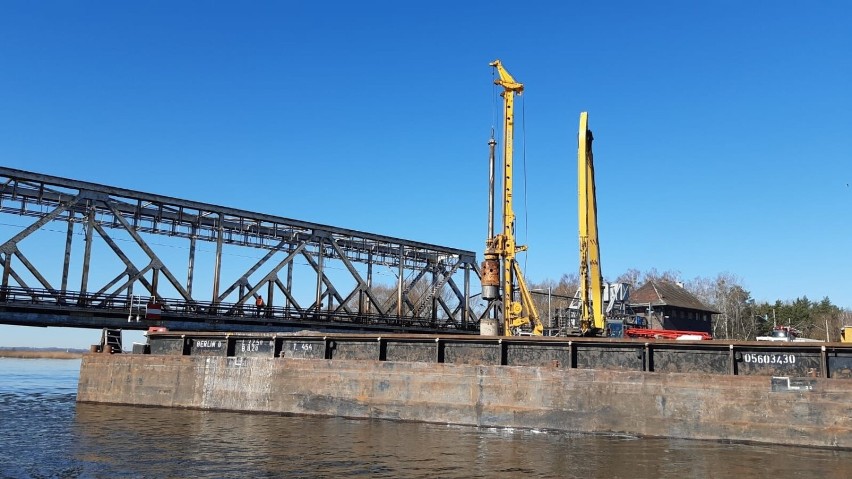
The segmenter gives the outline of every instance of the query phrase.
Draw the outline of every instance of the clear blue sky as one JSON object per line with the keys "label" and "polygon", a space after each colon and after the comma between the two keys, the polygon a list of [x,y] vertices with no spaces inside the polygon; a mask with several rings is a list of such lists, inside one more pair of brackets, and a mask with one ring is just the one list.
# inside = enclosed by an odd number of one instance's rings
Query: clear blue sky
{"label": "clear blue sky", "polygon": [[[587,2],[198,2],[152,1],[129,2],[3,1],[0,8],[0,165],[478,251],[483,249],[486,231],[487,141],[496,114],[490,62],[498,57],[526,90],[518,109],[518,182],[525,161],[527,193],[517,190],[520,239],[531,247],[526,262],[529,280],[555,279],[577,269],[576,140],[578,113],[588,110],[594,134],[603,270],[610,279],[630,268],[680,271],[683,280],[729,272],[738,275],[757,300],[830,297],[836,305],[852,307],[849,276],[852,266],[852,66],[852,5],[848,2],[731,1]],[[0,345],[41,344],[84,346],[97,340],[97,331],[64,333],[0,326]]]}

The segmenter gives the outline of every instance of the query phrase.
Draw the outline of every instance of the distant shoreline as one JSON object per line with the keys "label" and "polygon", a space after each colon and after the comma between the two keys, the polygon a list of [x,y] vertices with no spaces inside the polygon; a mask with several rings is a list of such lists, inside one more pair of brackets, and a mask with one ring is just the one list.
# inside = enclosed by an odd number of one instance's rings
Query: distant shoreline
{"label": "distant shoreline", "polygon": [[33,350],[11,349],[0,349],[0,358],[38,359],[78,359],[82,357],[83,352],[77,351],[49,351]]}

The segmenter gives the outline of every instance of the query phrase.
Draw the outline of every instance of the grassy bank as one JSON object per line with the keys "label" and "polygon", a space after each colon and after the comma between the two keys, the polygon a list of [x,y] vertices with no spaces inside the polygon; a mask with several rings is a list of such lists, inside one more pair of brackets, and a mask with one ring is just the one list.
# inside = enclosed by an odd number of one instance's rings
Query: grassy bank
{"label": "grassy bank", "polygon": [[82,357],[82,352],[78,351],[50,351],[30,350],[0,349],[0,358],[15,358],[38,359],[78,359]]}

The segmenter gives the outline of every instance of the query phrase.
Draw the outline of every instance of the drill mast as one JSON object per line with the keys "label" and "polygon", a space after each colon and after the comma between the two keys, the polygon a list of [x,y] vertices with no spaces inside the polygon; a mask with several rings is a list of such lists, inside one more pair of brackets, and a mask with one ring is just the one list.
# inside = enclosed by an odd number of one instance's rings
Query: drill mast
{"label": "drill mast", "polygon": [[[482,266],[483,299],[491,301],[501,300],[503,322],[503,335],[509,336],[518,332],[521,326],[531,325],[533,334],[542,335],[543,327],[519,265],[515,253],[526,250],[526,246],[517,246],[514,235],[515,221],[512,198],[513,162],[514,96],[523,92],[523,84],[515,81],[502,65],[501,61],[497,60],[489,64],[496,69],[499,78],[493,82],[503,88],[502,96],[504,101],[503,156],[502,232],[495,235],[493,229],[494,172],[494,146],[496,142],[493,138],[489,141],[491,156],[491,170],[489,190],[489,237],[486,242],[485,259]],[[520,301],[515,301],[515,292],[517,288]]]}
{"label": "drill mast", "polygon": [[578,202],[580,267],[579,272],[580,330],[583,335],[596,334],[604,330],[603,299],[601,267],[598,234],[596,199],[592,146],[593,138],[592,132],[588,129],[588,112],[581,112],[578,139]]}

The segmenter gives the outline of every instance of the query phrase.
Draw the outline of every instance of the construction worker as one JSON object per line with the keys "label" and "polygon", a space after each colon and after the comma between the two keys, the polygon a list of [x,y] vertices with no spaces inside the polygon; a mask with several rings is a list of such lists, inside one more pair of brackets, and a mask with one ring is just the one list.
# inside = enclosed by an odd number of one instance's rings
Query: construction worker
{"label": "construction worker", "polygon": [[257,316],[261,316],[261,313],[264,307],[264,301],[262,296],[260,295],[256,295],[256,300]]}

